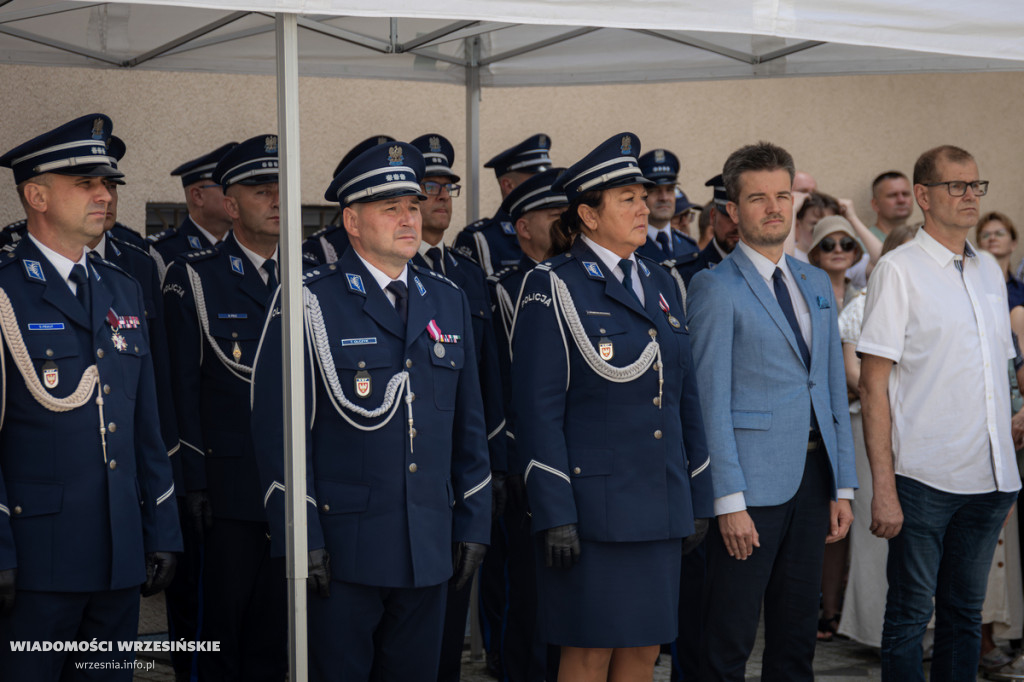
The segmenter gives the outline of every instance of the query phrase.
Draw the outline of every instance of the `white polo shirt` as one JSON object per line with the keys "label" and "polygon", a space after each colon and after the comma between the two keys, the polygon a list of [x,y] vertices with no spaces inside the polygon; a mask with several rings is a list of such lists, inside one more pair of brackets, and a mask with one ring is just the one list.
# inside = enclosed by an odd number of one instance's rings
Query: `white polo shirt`
{"label": "white polo shirt", "polygon": [[[886,255],[877,264],[869,280],[862,331],[856,352],[887,358],[895,363],[889,379],[888,393],[890,401],[895,472],[942,491],[960,494],[1017,491],[1021,486],[1012,441],[1007,359],[1015,357],[1010,332],[1006,287],[1000,268],[989,254],[975,252],[968,243],[963,254],[954,254],[921,228],[913,240]],[[962,275],[956,261],[964,263]]]}

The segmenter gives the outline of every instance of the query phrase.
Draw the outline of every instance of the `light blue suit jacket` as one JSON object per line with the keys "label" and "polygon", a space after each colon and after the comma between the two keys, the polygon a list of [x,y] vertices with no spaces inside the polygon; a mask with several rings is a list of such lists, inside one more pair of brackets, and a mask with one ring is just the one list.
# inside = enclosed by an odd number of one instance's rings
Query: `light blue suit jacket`
{"label": "light blue suit jacket", "polygon": [[857,488],[857,483],[844,368],[837,322],[837,309],[829,279],[823,271],[786,255],[789,267],[810,310],[812,336],[810,369],[804,365],[792,330],[772,292],[749,258],[738,247],[718,267],[695,274],[688,290],[687,313],[709,452],[715,499],[743,491],[747,506],[771,506],[784,503],[795,495],[802,478],[813,411],[832,467],[831,497],[835,500],[837,488]]}

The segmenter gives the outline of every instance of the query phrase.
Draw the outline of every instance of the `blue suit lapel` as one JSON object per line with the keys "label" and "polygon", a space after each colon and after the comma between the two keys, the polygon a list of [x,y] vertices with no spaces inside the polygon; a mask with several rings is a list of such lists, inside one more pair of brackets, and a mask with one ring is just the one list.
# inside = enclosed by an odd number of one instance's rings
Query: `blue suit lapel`
{"label": "blue suit lapel", "polygon": [[43,300],[52,305],[77,324],[84,328],[92,329],[91,321],[87,317],[85,311],[67,284],[50,262],[28,237],[20,240],[15,253],[22,262],[24,272],[24,260],[39,261],[45,279],[44,283],[26,276],[26,281],[45,286],[42,296]]}
{"label": "blue suit lapel", "polygon": [[803,361],[792,329],[777,301],[773,292],[769,290],[767,285],[753,264],[740,248],[736,248],[729,256],[734,262],[755,295],[775,322],[785,337],[802,365]]}
{"label": "blue suit lapel", "polygon": [[95,330],[100,328],[106,321],[107,313],[112,309],[113,297],[105,282],[98,274],[94,266],[90,262],[89,267],[90,284],[89,288],[91,300],[90,303],[91,317],[91,328]]}
{"label": "blue suit lapel", "polygon": [[415,270],[409,267],[408,276],[408,286],[409,296],[408,319],[406,327],[406,349],[422,334],[426,332],[427,324],[437,316],[437,310],[431,296],[424,288],[422,294],[420,289],[424,275],[417,274]]}
{"label": "blue suit lapel", "polygon": [[[615,300],[629,308],[638,314],[649,317],[648,313],[640,305],[626,290],[622,282],[620,282],[612,272],[608,272],[605,263],[580,239],[576,239],[571,248],[571,252],[578,261],[586,276],[591,279],[605,281],[605,295]],[[585,262],[596,263],[601,273],[600,277],[589,271],[584,264]],[[641,271],[641,280],[645,279]]]}
{"label": "blue suit lapel", "polygon": [[225,249],[229,255],[241,260],[243,273],[238,284],[239,288],[263,308],[265,308],[272,294],[253,263],[243,251],[231,233],[225,240],[221,248]]}

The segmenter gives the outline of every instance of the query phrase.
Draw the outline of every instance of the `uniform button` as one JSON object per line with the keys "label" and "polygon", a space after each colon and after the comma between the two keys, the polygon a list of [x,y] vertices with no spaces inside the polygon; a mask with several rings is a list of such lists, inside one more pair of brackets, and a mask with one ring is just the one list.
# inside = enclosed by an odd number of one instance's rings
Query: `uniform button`
{"label": "uniform button", "polygon": [[237,338],[238,336],[237,332],[232,332],[231,335],[232,338]]}
{"label": "uniform button", "polygon": [[413,365],[413,363],[411,359],[406,359],[405,364],[406,368],[411,368]]}
{"label": "uniform button", "polygon": [[54,351],[51,349],[46,349],[45,353],[47,357],[51,357],[54,355]]}
{"label": "uniform button", "polygon": [[109,385],[104,385],[103,388],[103,393],[107,395],[111,394],[111,389]]}
{"label": "uniform button", "polygon": [[321,510],[324,512],[329,512],[330,508],[329,504],[326,504],[326,503],[321,506]]}
{"label": "uniform button", "polygon": [[654,405],[660,407],[661,403],[661,402],[660,398],[656,397],[654,397],[652,401]]}
{"label": "uniform button", "polygon": [[116,460],[110,460],[109,464],[109,468],[112,470],[116,469],[117,465],[117,464]]}
{"label": "uniform button", "polygon": [[108,432],[112,433],[116,432],[117,428],[117,427],[116,423],[112,422],[110,423],[109,423],[107,428]]}
{"label": "uniform button", "polygon": [[1001,539],[998,540],[998,545],[1001,545],[1005,542]]}
{"label": "uniform button", "polygon": [[1001,568],[1004,566],[1004,562],[997,562],[997,567]]}
{"label": "uniform button", "polygon": [[414,401],[416,399],[416,395],[413,393],[409,393],[408,398],[410,402]]}
{"label": "uniform button", "polygon": [[599,328],[599,332],[600,334],[604,334],[606,333],[606,329],[604,328]]}
{"label": "uniform button", "polygon": [[336,265],[334,264],[330,264],[332,265],[329,265],[328,269],[332,271],[336,270]]}
{"label": "uniform button", "polygon": [[655,439],[661,439],[663,434],[661,430],[655,430],[653,435]]}
{"label": "uniform button", "polygon": [[104,353],[103,349],[97,349],[96,354],[97,358],[102,358],[104,357]]}
{"label": "uniform button", "polygon": [[207,455],[212,455],[213,453],[213,449],[208,447],[206,451]]}
{"label": "uniform button", "polygon": [[652,366],[655,371],[660,371],[661,367],[661,363],[659,362],[655,362]]}
{"label": "uniform button", "polygon": [[409,465],[409,469],[410,473],[415,473],[418,469],[417,464],[413,463]]}
{"label": "uniform button", "polygon": [[134,351],[136,354],[139,353],[139,348],[136,344],[134,347]]}
{"label": "uniform button", "polygon": [[657,331],[654,327],[649,330],[649,335],[653,338],[657,336]]}
{"label": "uniform button", "polygon": [[365,368],[366,364],[365,361],[359,361],[358,364],[358,366],[360,369]]}
{"label": "uniform button", "polygon": [[453,361],[450,362],[450,363],[453,368],[456,366],[456,363]]}
{"label": "uniform button", "polygon": [[417,437],[416,436],[418,431],[414,428],[410,428],[410,429],[409,433],[411,438]]}
{"label": "uniform button", "polygon": [[16,515],[20,515],[23,511],[21,506],[20,505],[16,505],[13,510],[14,514]]}
{"label": "uniform button", "polygon": [[579,467],[575,467],[573,471],[573,473],[578,475],[579,474],[581,473],[581,468]]}

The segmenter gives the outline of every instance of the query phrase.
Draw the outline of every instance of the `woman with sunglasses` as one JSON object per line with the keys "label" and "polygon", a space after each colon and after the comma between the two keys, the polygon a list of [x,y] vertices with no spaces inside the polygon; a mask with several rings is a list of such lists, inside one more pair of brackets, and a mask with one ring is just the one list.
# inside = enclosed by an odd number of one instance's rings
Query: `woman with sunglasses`
{"label": "woman with sunglasses", "polygon": [[856,296],[859,292],[850,282],[846,275],[847,270],[863,256],[863,250],[855,235],[853,228],[847,218],[837,215],[823,217],[814,227],[811,246],[808,252],[808,259],[810,263],[826,271],[830,278],[838,308],[840,313],[844,304]]}

